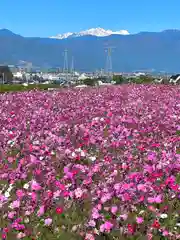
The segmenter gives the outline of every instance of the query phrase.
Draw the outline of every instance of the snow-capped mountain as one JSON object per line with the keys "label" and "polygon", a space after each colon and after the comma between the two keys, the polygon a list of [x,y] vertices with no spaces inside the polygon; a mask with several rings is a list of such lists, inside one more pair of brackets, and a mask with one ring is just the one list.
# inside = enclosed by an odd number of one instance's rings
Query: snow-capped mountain
{"label": "snow-capped mountain", "polygon": [[106,30],[102,28],[93,28],[77,33],[68,32],[63,34],[58,34],[57,36],[53,36],[49,38],[62,39],[63,39],[71,37],[77,37],[89,35],[93,36],[102,37],[109,36],[114,34],[121,35],[129,35],[129,32],[126,30],[114,31],[110,30]]}

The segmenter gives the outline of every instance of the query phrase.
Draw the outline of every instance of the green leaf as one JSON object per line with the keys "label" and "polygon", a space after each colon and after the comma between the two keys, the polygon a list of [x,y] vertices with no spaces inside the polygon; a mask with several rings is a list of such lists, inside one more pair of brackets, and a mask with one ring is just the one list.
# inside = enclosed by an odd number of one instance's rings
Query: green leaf
{"label": "green leaf", "polygon": [[177,130],[176,133],[176,135],[180,136],[180,130]]}

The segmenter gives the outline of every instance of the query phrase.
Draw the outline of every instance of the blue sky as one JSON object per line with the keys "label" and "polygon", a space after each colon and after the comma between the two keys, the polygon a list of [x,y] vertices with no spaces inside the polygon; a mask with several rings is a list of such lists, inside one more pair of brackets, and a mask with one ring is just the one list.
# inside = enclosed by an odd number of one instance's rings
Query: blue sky
{"label": "blue sky", "polygon": [[180,29],[180,16],[179,12],[180,6],[180,0],[0,0],[0,28],[6,28],[16,33],[26,36],[36,36],[45,37],[55,35],[59,33],[69,32],[76,32],[94,27],[101,27],[107,29],[117,30],[126,29],[131,33],[135,33],[141,31],[160,31],[166,29]]}

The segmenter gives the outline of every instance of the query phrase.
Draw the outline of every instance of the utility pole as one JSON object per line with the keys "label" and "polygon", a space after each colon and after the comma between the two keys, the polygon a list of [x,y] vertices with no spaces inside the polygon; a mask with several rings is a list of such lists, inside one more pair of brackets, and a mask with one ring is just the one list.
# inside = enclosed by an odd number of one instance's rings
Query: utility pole
{"label": "utility pole", "polygon": [[66,84],[68,81],[68,51],[66,48],[64,51],[64,62],[63,73],[65,74]]}
{"label": "utility pole", "polygon": [[4,82],[5,76],[4,71],[2,74],[3,80],[2,78],[2,82],[3,86],[4,84],[5,80]]}
{"label": "utility pole", "polygon": [[74,57],[72,57],[71,66],[71,73],[74,73]]}
{"label": "utility pole", "polygon": [[104,48],[106,49],[105,50],[107,54],[106,62],[106,66],[105,69],[108,79],[108,81],[112,81],[112,76],[113,78],[112,73],[112,49],[116,48],[115,47],[109,46]]}
{"label": "utility pole", "polygon": [[74,81],[74,57],[72,55],[71,68],[71,80]]}

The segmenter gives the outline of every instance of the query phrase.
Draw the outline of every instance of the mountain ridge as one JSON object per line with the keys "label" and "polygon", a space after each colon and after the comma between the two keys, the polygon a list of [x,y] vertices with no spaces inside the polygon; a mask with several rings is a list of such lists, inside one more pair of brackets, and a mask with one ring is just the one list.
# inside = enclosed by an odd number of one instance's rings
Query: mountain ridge
{"label": "mountain ridge", "polygon": [[47,67],[59,67],[63,68],[64,61],[63,56],[64,49],[68,49],[68,58],[70,62],[73,55],[75,62],[75,69],[81,71],[94,71],[97,69],[105,68],[107,55],[104,48],[108,46],[114,46],[115,48],[112,52],[113,71],[119,71],[130,72],[139,69],[154,69],[157,71],[176,72],[180,71],[179,57],[180,53],[180,30],[167,30],[160,32],[143,32],[136,34],[121,35],[117,34],[108,36],[100,37],[90,35],[86,35],[79,37],[61,39],[57,39],[34,37],[24,37],[14,33],[8,32],[4,30],[0,30],[0,64],[16,64],[21,60],[28,62],[32,62],[34,66]]}

